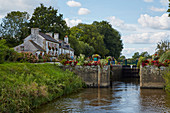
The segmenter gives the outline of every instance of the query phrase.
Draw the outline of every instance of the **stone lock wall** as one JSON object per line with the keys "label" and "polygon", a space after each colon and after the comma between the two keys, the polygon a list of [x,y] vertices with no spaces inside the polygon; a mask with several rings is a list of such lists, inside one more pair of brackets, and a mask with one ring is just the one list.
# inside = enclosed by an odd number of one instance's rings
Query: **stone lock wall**
{"label": "stone lock wall", "polygon": [[111,76],[110,74],[111,77],[111,81],[113,81],[120,80],[122,76],[122,65],[114,65],[110,67],[112,68],[110,70]]}
{"label": "stone lock wall", "polygon": [[109,87],[110,85],[110,66],[105,66],[102,68],[99,67],[101,66],[77,66],[73,67],[69,66],[64,66],[64,70],[68,69],[69,70],[73,72],[77,75],[81,77],[84,82],[85,82],[88,87]]}
{"label": "stone lock wall", "polygon": [[159,69],[158,67],[152,66],[148,66],[146,67],[140,67],[140,87],[143,88],[164,88],[165,84],[165,82],[163,78],[163,71],[167,68],[162,67],[164,68]]}

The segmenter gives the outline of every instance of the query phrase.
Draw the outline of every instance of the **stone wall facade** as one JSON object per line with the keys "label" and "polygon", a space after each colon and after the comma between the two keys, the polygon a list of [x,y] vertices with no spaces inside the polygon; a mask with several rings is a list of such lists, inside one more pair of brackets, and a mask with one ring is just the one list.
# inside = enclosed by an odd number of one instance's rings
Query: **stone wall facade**
{"label": "stone wall facade", "polygon": [[152,66],[148,66],[144,67],[140,67],[140,87],[143,88],[164,88],[165,84],[165,82],[163,78],[163,71],[167,68],[162,67],[160,70],[158,67]]}
{"label": "stone wall facade", "polygon": [[73,72],[77,75],[81,77],[84,82],[85,82],[88,87],[110,87],[110,66],[105,66],[102,68],[99,66],[77,66],[73,67],[69,66],[65,66],[63,67],[65,71],[67,69]]}

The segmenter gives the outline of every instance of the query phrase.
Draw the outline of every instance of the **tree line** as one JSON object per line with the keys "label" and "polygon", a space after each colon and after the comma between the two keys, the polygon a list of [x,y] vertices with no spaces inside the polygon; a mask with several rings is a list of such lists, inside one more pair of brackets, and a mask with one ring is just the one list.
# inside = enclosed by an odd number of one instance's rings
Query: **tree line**
{"label": "tree line", "polygon": [[68,27],[65,20],[63,19],[63,15],[58,13],[58,10],[53,8],[54,7],[47,7],[42,4],[40,4],[40,6],[35,8],[31,18],[30,16],[27,12],[13,11],[9,13],[2,19],[2,23],[0,25],[0,39],[4,39],[6,40],[6,44],[10,47],[14,47],[22,43],[23,43],[23,39],[27,37],[30,33],[30,29],[33,28],[39,28],[41,32],[45,33],[49,32],[58,33],[60,34],[60,39],[63,39],[65,35],[68,35],[71,46],[75,51],[75,55],[84,54],[87,56],[90,56],[95,53],[99,54],[103,57],[107,55],[113,56],[117,59],[119,57],[123,48],[123,46],[120,33],[110,25],[107,21],[103,21],[99,22],[95,21],[91,24],[80,24],[71,28]]}

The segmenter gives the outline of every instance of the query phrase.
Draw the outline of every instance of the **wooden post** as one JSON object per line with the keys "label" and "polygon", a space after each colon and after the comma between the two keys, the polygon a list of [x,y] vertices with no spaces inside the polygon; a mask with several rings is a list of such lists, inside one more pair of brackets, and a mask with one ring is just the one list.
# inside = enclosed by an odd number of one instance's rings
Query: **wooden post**
{"label": "wooden post", "polygon": [[98,88],[100,88],[100,81],[101,83],[100,79],[101,75],[101,70],[99,69],[101,69],[99,65],[98,68]]}

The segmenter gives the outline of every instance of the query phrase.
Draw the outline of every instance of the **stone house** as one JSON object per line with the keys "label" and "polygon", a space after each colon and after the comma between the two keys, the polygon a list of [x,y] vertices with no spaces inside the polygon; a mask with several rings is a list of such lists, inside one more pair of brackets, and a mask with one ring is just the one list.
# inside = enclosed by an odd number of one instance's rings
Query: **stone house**
{"label": "stone house", "polygon": [[59,35],[58,33],[54,33],[54,37],[53,38],[53,33],[46,33],[46,34],[39,32],[39,28],[31,28],[31,34],[25,38],[23,43],[15,47],[14,46],[14,50],[20,53],[23,52],[30,52],[35,55],[37,56],[41,53],[43,56],[45,52],[46,53],[50,55],[55,57],[61,54],[68,54],[71,56],[69,57],[74,56],[74,51],[70,46],[69,42],[68,41],[68,37],[66,36],[64,37],[64,41],[59,39]]}

